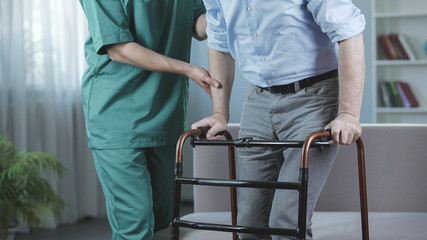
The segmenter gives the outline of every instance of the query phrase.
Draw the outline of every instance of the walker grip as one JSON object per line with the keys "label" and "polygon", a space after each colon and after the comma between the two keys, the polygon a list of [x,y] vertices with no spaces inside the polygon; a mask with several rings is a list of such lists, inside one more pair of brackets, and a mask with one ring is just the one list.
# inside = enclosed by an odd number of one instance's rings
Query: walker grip
{"label": "walker grip", "polygon": [[[212,128],[208,126],[205,127],[198,127],[197,129],[201,130],[202,132],[203,133],[198,136],[200,138],[206,138],[206,136],[207,132]],[[224,135],[225,131],[221,131],[216,134],[214,135],[216,136],[220,135]]]}

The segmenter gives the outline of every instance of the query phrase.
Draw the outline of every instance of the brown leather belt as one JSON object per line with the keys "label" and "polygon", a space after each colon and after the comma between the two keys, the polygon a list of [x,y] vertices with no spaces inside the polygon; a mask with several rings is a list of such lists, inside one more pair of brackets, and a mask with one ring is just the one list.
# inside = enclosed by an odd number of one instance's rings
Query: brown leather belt
{"label": "brown leather belt", "polygon": [[338,76],[338,72],[336,69],[322,74],[307,78],[301,80],[293,83],[283,85],[268,87],[258,87],[262,90],[265,90],[270,92],[274,94],[280,94],[295,93],[303,89],[323,80]]}

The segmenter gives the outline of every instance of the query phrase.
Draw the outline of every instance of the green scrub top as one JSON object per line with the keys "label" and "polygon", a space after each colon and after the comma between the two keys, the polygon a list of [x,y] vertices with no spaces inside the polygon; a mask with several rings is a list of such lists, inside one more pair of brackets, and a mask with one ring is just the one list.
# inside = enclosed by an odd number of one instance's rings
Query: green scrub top
{"label": "green scrub top", "polygon": [[201,0],[79,0],[88,20],[89,37],[85,45],[85,52],[86,60],[89,66],[83,77],[82,86],[82,97],[89,147],[95,149],[108,149],[154,147],[175,144],[179,136],[185,130],[188,96],[188,79],[180,75],[147,71],[130,65],[112,61],[107,54],[105,46],[110,44],[133,41],[149,49],[169,57],[189,62],[193,24],[198,17],[206,11]]}

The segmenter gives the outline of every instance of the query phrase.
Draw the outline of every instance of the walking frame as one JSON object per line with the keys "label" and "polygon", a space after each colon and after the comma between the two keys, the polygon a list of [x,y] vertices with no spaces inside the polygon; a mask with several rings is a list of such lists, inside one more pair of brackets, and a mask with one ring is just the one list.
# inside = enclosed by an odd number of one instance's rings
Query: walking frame
{"label": "walking frame", "polygon": [[[331,135],[329,131],[312,133],[305,141],[258,141],[251,138],[246,138],[233,140],[231,135],[227,131],[221,132],[227,140],[209,140],[197,139],[204,137],[209,128],[201,128],[193,130],[189,130],[183,133],[177,142],[175,169],[173,216],[171,235],[171,240],[179,240],[179,227],[207,230],[233,232],[233,240],[237,240],[237,233],[263,234],[289,236],[295,237],[299,240],[306,240],[306,234],[307,199],[308,185],[308,170],[309,148],[316,148],[322,149],[329,146],[329,139]],[[294,229],[270,228],[243,226],[237,226],[237,212],[236,187],[257,188],[269,188],[295,190],[299,192],[298,220],[298,227]],[[234,147],[271,147],[294,148],[302,148],[302,154],[299,181],[295,182],[241,181],[236,179],[235,170],[235,158]],[[180,219],[181,189],[181,184],[204,185],[230,187],[232,225],[185,221]],[[191,143],[192,147],[204,145],[228,146],[229,164],[229,180],[219,179],[193,178],[182,177],[183,168],[182,159],[183,146],[187,138],[191,137]],[[368,214],[367,201],[366,181],[364,147],[361,138],[356,141],[358,154],[358,162],[359,184],[361,214],[362,232],[362,240],[369,240]]]}

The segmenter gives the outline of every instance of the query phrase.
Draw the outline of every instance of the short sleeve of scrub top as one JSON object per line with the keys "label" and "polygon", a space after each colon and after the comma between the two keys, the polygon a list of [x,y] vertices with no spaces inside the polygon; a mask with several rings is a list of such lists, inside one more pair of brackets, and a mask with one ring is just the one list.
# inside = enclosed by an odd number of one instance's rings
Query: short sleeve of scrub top
{"label": "short sleeve of scrub top", "polygon": [[129,29],[129,24],[127,20],[127,16],[124,11],[121,1],[103,0],[96,1],[92,0],[81,0],[84,11],[91,14],[87,14],[89,31],[92,38],[94,49],[99,54],[107,54],[105,46],[110,44],[133,41],[134,39],[130,30]]}

